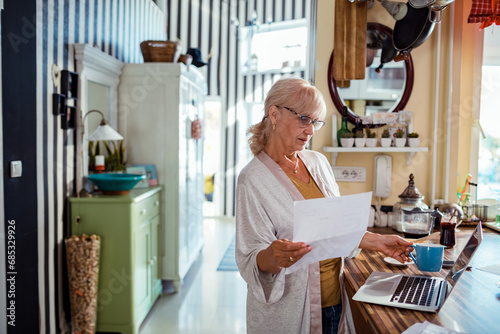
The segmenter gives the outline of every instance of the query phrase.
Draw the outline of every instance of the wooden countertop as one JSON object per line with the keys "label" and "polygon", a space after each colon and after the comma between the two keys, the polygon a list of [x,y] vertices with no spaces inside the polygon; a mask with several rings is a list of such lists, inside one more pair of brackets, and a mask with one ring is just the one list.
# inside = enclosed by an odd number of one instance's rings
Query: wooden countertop
{"label": "wooden countertop", "polygon": [[[476,269],[484,266],[496,264],[500,266],[500,233],[483,228],[484,238],[471,263],[472,269],[465,272],[438,313],[421,312],[369,304],[350,300],[357,333],[401,333],[415,323],[428,321],[446,328],[466,333],[500,333],[500,290],[495,283],[500,280],[500,276]],[[437,273],[422,272],[414,265],[403,267],[398,267],[387,264],[383,261],[384,256],[377,252],[362,250],[357,258],[345,262],[345,284],[350,299],[364,283],[372,271],[399,272],[401,273],[445,277],[449,269],[444,269]],[[459,227],[457,234],[457,242],[455,247],[445,250],[445,260],[455,260],[473,231],[474,227]],[[435,243],[439,243],[439,232],[435,232],[428,237],[416,240],[417,243],[425,239]],[[374,232],[379,232],[375,228],[370,230]]]}

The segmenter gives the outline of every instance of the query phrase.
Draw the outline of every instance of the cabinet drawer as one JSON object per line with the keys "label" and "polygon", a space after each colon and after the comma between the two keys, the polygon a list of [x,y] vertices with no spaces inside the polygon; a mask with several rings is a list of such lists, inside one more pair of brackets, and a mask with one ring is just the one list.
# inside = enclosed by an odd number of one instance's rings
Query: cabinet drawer
{"label": "cabinet drawer", "polygon": [[161,199],[160,194],[155,194],[155,195],[134,204],[132,210],[132,220],[134,224],[140,224],[151,219],[160,213],[160,201]]}

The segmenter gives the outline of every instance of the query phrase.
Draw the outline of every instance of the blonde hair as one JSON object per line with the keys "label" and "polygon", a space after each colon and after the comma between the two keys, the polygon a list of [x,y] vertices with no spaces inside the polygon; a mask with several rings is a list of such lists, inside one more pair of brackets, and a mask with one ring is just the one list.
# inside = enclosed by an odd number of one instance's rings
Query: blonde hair
{"label": "blonde hair", "polygon": [[326,112],[326,107],[322,93],[315,87],[307,81],[301,78],[293,77],[286,77],[280,79],[272,86],[267,95],[265,102],[265,114],[262,121],[251,126],[247,133],[252,135],[248,141],[251,150],[254,156],[258,155],[266,147],[272,129],[272,125],[269,119],[269,110],[271,106],[287,107],[295,111],[301,115],[309,116],[312,118],[324,119]]}

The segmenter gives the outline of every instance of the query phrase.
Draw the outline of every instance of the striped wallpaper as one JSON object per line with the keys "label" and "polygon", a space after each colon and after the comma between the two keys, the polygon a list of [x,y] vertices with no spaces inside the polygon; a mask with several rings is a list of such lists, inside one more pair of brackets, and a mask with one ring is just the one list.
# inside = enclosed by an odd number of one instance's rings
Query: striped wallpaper
{"label": "striped wallpaper", "polygon": [[[4,198],[6,219],[15,218],[19,225],[17,258],[23,258],[28,263],[26,270],[31,275],[18,275],[18,285],[27,288],[35,300],[20,293],[16,296],[17,310],[24,310],[23,319],[37,319],[39,310],[41,333],[53,333],[68,330],[69,309],[64,278],[63,238],[69,233],[67,197],[73,194],[75,178],[75,130],[61,130],[59,117],[52,116],[52,94],[59,92],[52,80],[52,65],[56,64],[61,69],[75,70],[74,57],[69,46],[74,43],[84,43],[91,44],[125,62],[143,62],[139,46],[141,41],[149,39],[165,39],[165,14],[150,0],[39,0],[32,0],[6,1],[3,13],[2,28],[2,57],[7,60],[2,63],[2,80],[4,92],[12,87],[26,87],[22,92],[18,89],[12,89],[3,101],[4,136],[18,140],[3,144],[3,158],[10,160],[16,156],[23,157],[23,177],[17,181],[4,177],[5,193],[9,192],[10,196]],[[15,328],[9,326],[7,332],[30,333],[38,332],[38,323],[34,321],[18,321]],[[32,128],[11,115],[19,114],[26,120],[34,120]],[[19,182],[32,180],[23,193],[19,193]],[[17,44],[6,43],[14,33],[19,39]],[[20,225],[26,212],[32,213],[32,217],[26,217],[26,224]],[[32,239],[23,239],[22,233],[36,236]],[[31,105],[23,105],[24,100],[33,101]],[[19,140],[20,132],[30,132],[21,134],[27,139]],[[30,201],[31,194],[35,197]]]}
{"label": "striped wallpaper", "polygon": [[[274,1],[256,0],[190,0],[167,0],[167,33],[170,40],[179,39],[184,48],[191,47],[200,48],[205,57],[210,56],[208,66],[202,67],[208,82],[208,96],[221,96],[224,134],[221,146],[225,147],[221,161],[221,173],[216,173],[217,181],[223,200],[221,211],[223,215],[233,216],[235,212],[234,196],[237,174],[248,161],[248,145],[245,132],[250,127],[244,102],[250,100],[262,102],[268,89],[282,74],[274,74],[242,75],[239,69],[238,58],[239,41],[237,35],[236,20],[242,26],[253,18],[254,12],[259,23],[284,21],[312,17],[311,9],[316,0],[278,0]],[[294,74],[310,79],[309,73],[299,72]]]}
{"label": "striped wallpaper", "polygon": [[[64,278],[64,238],[69,232],[69,212],[67,198],[74,193],[76,169],[75,162],[75,144],[77,139],[74,130],[60,130],[60,118],[52,115],[52,94],[59,92],[52,80],[52,65],[56,64],[61,69],[75,70],[74,57],[69,46],[74,43],[88,43],[125,62],[143,62],[139,46],[141,41],[151,39],[179,39],[184,47],[199,47],[205,57],[210,54],[209,65],[202,68],[207,78],[209,95],[221,97],[223,114],[223,153],[219,183],[224,193],[223,214],[234,215],[234,195],[236,176],[248,159],[245,132],[249,125],[244,104],[245,98],[262,102],[266,92],[280,74],[242,76],[238,67],[238,41],[235,25],[230,23],[236,18],[242,26],[256,13],[258,20],[280,21],[311,17],[311,7],[315,0],[160,0],[162,11],[152,0],[17,0],[5,2],[1,20],[2,46],[2,116],[3,136],[2,158],[5,164],[16,159],[23,160],[23,178],[17,179],[3,178],[4,195],[5,221],[15,218],[19,225],[18,257],[23,259],[19,269],[28,274],[18,276],[18,284],[27,289],[17,296],[17,308],[24,311],[23,318],[37,319],[39,311],[41,334],[68,331],[69,307]],[[0,332],[25,333],[38,332],[38,323],[34,321],[16,322],[16,328],[0,328]],[[9,40],[10,33],[20,37],[18,45]],[[308,71],[297,74],[308,78]]]}

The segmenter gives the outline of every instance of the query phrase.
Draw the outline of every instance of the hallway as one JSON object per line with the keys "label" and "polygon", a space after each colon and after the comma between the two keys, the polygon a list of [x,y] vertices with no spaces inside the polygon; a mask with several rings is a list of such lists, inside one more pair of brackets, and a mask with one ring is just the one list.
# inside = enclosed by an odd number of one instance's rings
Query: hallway
{"label": "hallway", "polygon": [[201,255],[188,274],[180,290],[176,293],[164,293],[157,301],[150,313],[143,323],[139,331],[140,334],[181,334],[194,333],[207,334],[224,333],[231,334],[246,333],[246,284],[237,271],[217,271],[217,267],[234,235],[235,229],[234,219],[222,219],[204,218],[204,230],[205,244]]}

